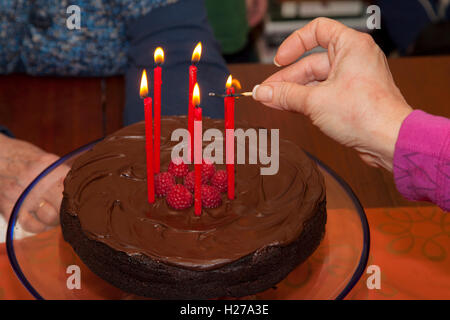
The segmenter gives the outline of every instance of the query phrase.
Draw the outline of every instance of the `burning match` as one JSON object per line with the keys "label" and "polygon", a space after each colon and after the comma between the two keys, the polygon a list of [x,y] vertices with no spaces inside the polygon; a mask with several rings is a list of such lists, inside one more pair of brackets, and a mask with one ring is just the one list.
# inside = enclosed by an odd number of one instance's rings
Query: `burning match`
{"label": "burning match", "polygon": [[246,96],[244,97],[252,96],[252,92],[246,92],[234,94],[229,95],[223,94],[218,94],[210,91],[209,96],[222,97],[220,98],[231,97],[239,97]]}

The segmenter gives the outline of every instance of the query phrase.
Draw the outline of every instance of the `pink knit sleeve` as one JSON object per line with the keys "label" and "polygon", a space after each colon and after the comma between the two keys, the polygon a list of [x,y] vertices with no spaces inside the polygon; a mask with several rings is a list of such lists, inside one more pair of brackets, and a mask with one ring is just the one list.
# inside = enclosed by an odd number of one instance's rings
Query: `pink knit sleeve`
{"label": "pink knit sleeve", "polygon": [[431,115],[419,110],[415,110],[405,119],[401,127],[395,148],[393,164],[394,177],[397,188],[404,197],[410,200],[431,201],[446,211],[450,211],[450,119]]}

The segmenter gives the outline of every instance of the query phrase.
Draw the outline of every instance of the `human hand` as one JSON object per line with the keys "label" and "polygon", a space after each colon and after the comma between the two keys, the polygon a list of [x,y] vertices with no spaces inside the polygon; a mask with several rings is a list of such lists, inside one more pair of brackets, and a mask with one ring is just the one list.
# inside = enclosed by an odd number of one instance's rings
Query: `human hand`
{"label": "human hand", "polygon": [[[326,134],[344,145],[355,148],[363,160],[370,165],[385,168],[391,171],[395,145],[402,122],[412,110],[396,86],[389,69],[385,55],[375,43],[370,35],[353,30],[336,21],[325,18],[318,18],[292,34],[281,44],[274,60],[275,64],[286,67],[265,80],[261,85],[255,87],[253,96],[257,100],[271,107],[303,113]],[[325,48],[327,52],[312,54],[295,62],[299,57],[317,46]]]}
{"label": "human hand", "polygon": [[250,27],[253,27],[259,24],[263,19],[267,11],[268,5],[268,0],[246,0],[247,13],[247,17],[248,23]]}
{"label": "human hand", "polygon": [[[56,155],[50,154],[27,142],[16,139],[12,139],[0,134],[0,212],[8,220],[14,205],[25,188],[47,167],[59,158]],[[62,198],[63,180],[69,169],[67,166],[59,166],[56,173],[51,175],[43,182],[39,182],[39,188],[33,192],[29,194],[29,201],[24,202],[23,207],[23,214],[20,215],[18,222],[24,230],[37,233],[45,230],[48,226],[52,226],[57,224],[59,220],[59,210]]]}

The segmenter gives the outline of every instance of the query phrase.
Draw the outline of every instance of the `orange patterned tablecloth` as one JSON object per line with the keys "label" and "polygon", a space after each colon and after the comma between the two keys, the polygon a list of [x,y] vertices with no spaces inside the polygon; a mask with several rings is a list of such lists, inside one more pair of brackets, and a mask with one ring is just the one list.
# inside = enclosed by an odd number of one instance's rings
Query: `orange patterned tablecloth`
{"label": "orange patterned tablecloth", "polygon": [[[366,209],[371,233],[371,247],[368,265],[378,265],[381,270],[381,289],[368,289],[366,283],[368,274],[364,274],[353,290],[348,294],[347,299],[450,299],[450,214],[442,211],[436,207],[408,208],[382,208]],[[0,244],[0,299],[28,299],[32,298],[16,277],[9,263],[4,244]]]}

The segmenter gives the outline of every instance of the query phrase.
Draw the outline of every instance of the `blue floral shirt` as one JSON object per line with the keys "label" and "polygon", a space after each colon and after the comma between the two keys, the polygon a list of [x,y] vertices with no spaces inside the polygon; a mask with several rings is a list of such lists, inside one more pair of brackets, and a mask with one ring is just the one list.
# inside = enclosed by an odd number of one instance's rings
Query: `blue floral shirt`
{"label": "blue floral shirt", "polygon": [[[188,103],[188,72],[191,61],[192,50],[199,41],[203,43],[203,52],[201,60],[198,64],[198,81],[203,93],[202,102],[205,117],[223,118],[223,99],[207,96],[207,92],[223,92],[229,72],[222,56],[219,43],[215,40],[213,32],[208,22],[207,12],[203,0],[0,0],[0,74],[21,71],[33,75],[87,76],[105,76],[123,74],[125,81],[125,94],[124,125],[130,124],[144,119],[144,111],[139,94],[139,83],[142,69],[146,68],[150,78],[154,66],[153,53],[158,45],[164,48],[166,59],[164,63],[162,98],[163,103],[162,114],[167,115],[185,114]],[[69,29],[66,23],[71,14],[66,11],[70,5],[79,5],[81,16],[80,29]]]}
{"label": "blue floral shirt", "polygon": [[[126,31],[127,22],[145,15],[155,8],[178,1],[179,0],[79,0],[75,1],[63,0],[0,0],[0,73],[4,74],[16,71],[22,71],[34,75],[105,76],[124,73],[127,60],[127,51],[128,45]],[[66,22],[71,13],[67,13],[67,8],[71,5],[76,5],[80,7],[81,19],[81,28],[72,30],[67,27]]]}

